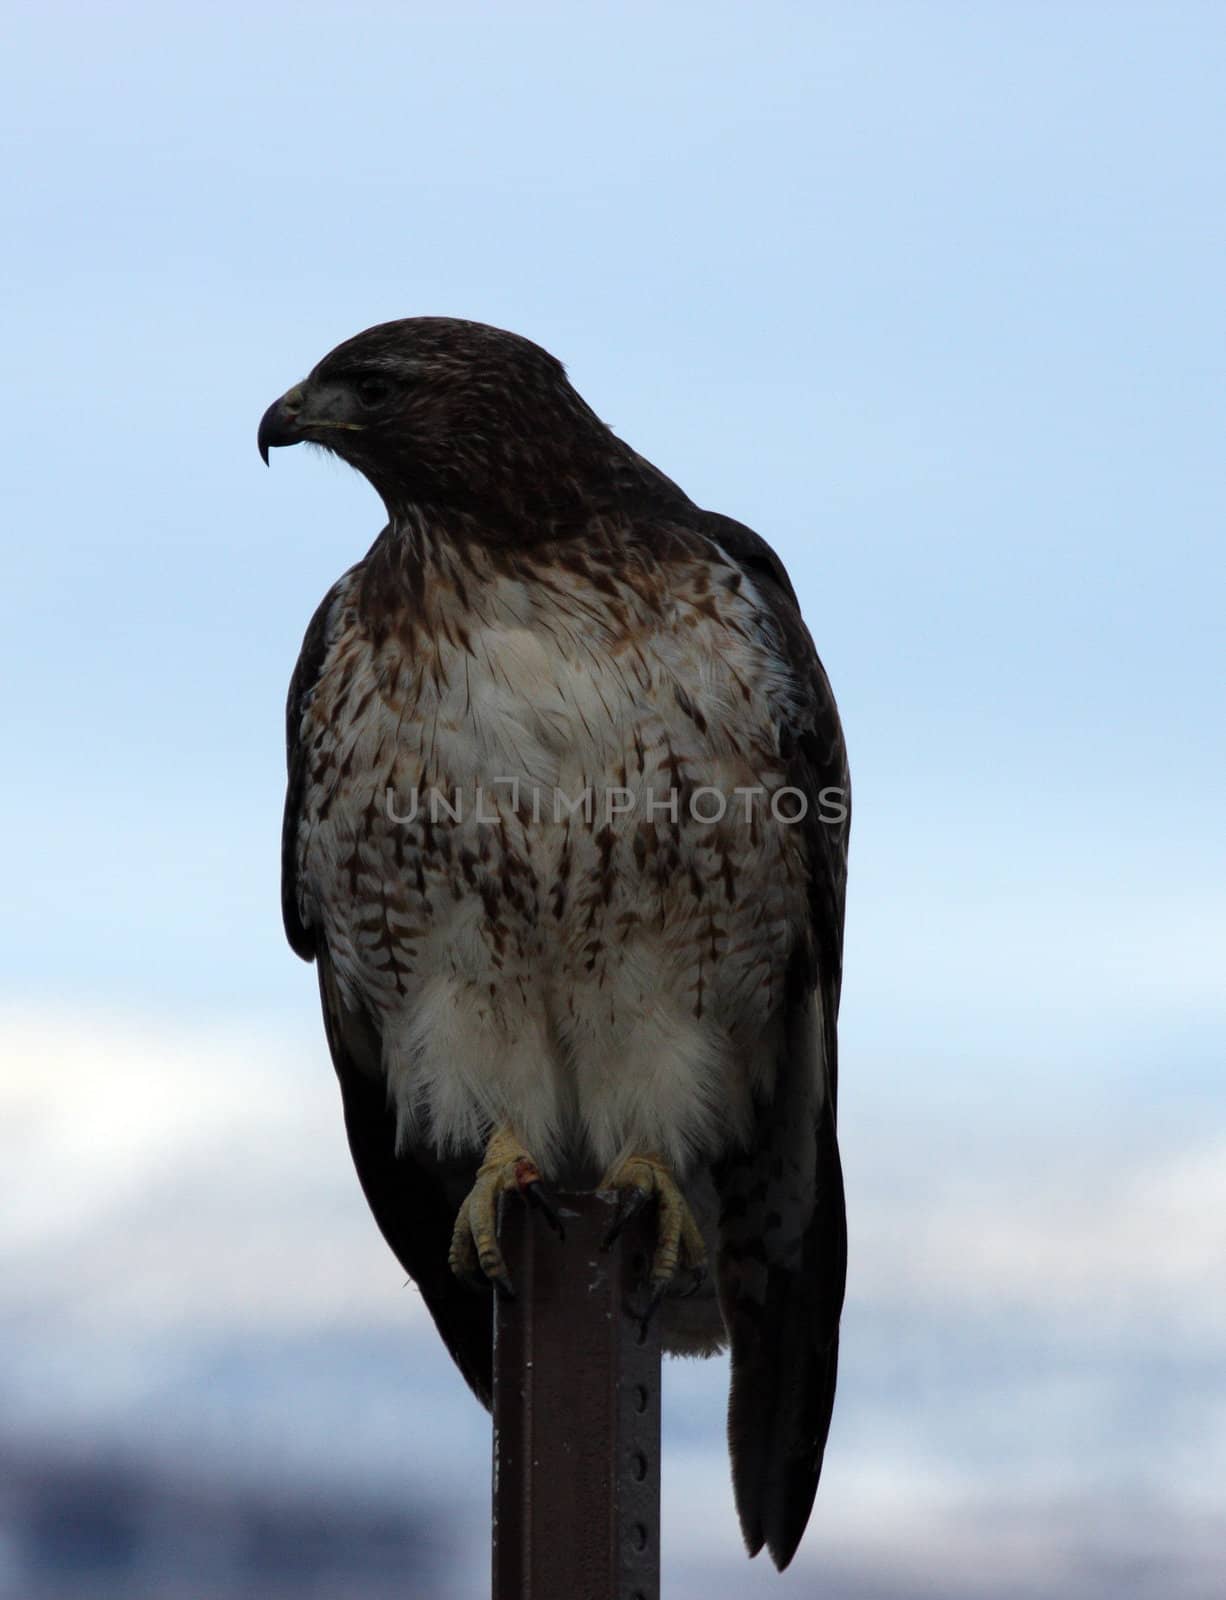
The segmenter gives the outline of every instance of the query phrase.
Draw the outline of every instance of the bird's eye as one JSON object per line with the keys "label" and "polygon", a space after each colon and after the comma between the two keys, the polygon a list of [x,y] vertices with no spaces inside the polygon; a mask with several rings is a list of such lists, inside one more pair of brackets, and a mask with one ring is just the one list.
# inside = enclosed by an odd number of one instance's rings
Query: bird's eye
{"label": "bird's eye", "polygon": [[359,379],[355,387],[357,396],[363,405],[375,406],[386,400],[391,392],[391,384],[387,378],[374,374],[368,374]]}

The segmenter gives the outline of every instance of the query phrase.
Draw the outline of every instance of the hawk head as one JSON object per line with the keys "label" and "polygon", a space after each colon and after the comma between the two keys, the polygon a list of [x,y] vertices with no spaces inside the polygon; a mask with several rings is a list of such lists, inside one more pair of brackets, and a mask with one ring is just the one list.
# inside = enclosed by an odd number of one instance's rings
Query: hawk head
{"label": "hawk head", "polygon": [[329,449],[363,473],[383,499],[393,520],[409,506],[448,507],[500,522],[557,523],[582,506],[590,516],[639,459],[610,432],[572,388],[559,361],[528,339],[487,325],[448,318],[421,317],[376,325],[341,344],[267,410],[260,424],[257,444],[266,463],[269,449],[309,441]]}

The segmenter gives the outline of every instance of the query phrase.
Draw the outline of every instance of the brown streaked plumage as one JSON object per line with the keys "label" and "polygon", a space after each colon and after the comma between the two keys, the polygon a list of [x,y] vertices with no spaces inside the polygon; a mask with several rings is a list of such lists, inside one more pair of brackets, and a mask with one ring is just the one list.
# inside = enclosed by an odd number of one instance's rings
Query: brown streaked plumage
{"label": "brown streaked plumage", "polygon": [[[263,417],[260,450],[305,439],[325,445],[366,475],[386,503],[389,525],[325,598],[309,627],[290,691],[282,901],[289,943],[316,968],[356,1168],[378,1225],[421,1291],[458,1366],[483,1402],[490,1400],[490,1308],[456,1278],[501,1281],[491,1210],[502,1187],[541,1198],[546,1183],[609,1184],[659,1204],[659,1245],[652,1275],[667,1348],[701,1354],[732,1345],[729,1435],[738,1510],[751,1554],[766,1545],[780,1567],[791,1559],[809,1516],[830,1424],[845,1267],[845,1218],[834,1117],[849,779],[837,710],[781,562],[754,532],[701,508],[599,422],[550,355],[524,339],[477,323],[425,317],[375,327],[338,347]],[[716,1283],[684,1297],[708,1258],[716,1260]]]}

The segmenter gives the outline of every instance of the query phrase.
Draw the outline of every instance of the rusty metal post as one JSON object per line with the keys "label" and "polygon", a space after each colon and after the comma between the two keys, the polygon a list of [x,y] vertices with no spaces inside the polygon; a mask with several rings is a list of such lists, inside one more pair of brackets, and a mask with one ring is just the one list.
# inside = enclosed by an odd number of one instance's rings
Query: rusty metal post
{"label": "rusty metal post", "polygon": [[641,1306],[646,1260],[655,1234],[650,1207],[607,1252],[600,1245],[618,1211],[614,1196],[600,1193],[557,1195],[567,1237],[560,1241],[542,1218],[514,1200],[503,1207],[499,1237],[517,1298],[499,1301],[494,1315],[493,1600],[658,1600],[660,1499],[660,1347],[657,1321],[645,1328],[631,1306]]}

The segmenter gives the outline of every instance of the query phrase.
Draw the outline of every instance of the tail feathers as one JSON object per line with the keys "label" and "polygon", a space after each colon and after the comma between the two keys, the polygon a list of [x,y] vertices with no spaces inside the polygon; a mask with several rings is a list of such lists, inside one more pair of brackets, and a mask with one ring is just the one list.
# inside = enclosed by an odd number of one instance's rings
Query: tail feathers
{"label": "tail feathers", "polygon": [[780,1571],[791,1562],[808,1522],[821,1472],[836,1387],[839,1324],[846,1270],[846,1229],[842,1181],[832,1115],[828,1108],[810,1135],[815,1182],[799,1248],[779,1252],[774,1245],[778,1186],[768,1178],[749,1187],[760,1203],[742,1210],[733,1196],[744,1191],[750,1172],[728,1173],[720,1267],[720,1294],[732,1350],[728,1429],[735,1499],[744,1537],[751,1556],[766,1546]]}
{"label": "tail feathers", "polygon": [[733,1351],[728,1427],[735,1499],[745,1541],[751,1556],[766,1546],[777,1568],[782,1570],[791,1562],[809,1520],[819,1480],[835,1392],[838,1346],[837,1333],[825,1348],[815,1345],[812,1306],[801,1304],[782,1273],[771,1273],[766,1300],[749,1315],[744,1307],[731,1330]]}

